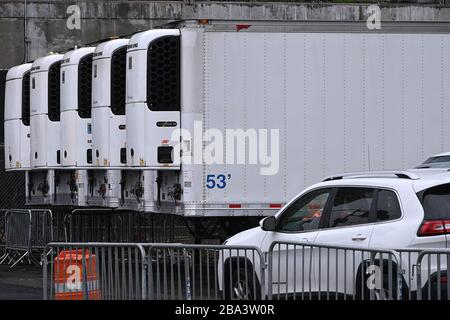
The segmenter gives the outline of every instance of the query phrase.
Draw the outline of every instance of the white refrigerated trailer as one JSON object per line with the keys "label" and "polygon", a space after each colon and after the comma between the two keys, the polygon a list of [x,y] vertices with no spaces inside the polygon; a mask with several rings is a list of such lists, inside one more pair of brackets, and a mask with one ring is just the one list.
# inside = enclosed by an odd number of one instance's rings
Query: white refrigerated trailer
{"label": "white refrigerated trailer", "polygon": [[[115,120],[125,121],[126,141],[116,127],[119,123],[109,121],[116,132],[107,139],[115,158],[120,147],[121,160],[126,159],[126,166],[117,166],[99,153],[106,142],[94,143],[95,155],[90,145],[91,133],[89,122],[91,104],[85,103],[86,96],[77,94],[80,79],[77,75],[81,56],[71,62],[75,65],[67,69],[69,90],[61,90],[61,120],[63,136],[59,163],[55,164],[55,189],[61,203],[90,206],[85,200],[88,171],[121,170],[119,208],[182,216],[188,221],[197,240],[216,233],[223,237],[255,223],[262,216],[273,214],[304,188],[328,175],[342,172],[410,168],[430,155],[449,150],[450,127],[450,28],[448,23],[383,23],[380,30],[367,30],[365,23],[329,22],[229,21],[200,20],[175,22],[164,27],[133,35],[127,45],[126,66],[126,99],[125,116],[119,115]],[[115,207],[116,203],[105,201],[102,205]],[[110,133],[100,129],[94,136]],[[111,90],[111,96],[116,96],[116,90]],[[86,109],[89,115],[78,113]]]}
{"label": "white refrigerated trailer", "polygon": [[61,162],[60,157],[60,73],[62,54],[51,54],[37,59],[33,62],[29,81],[30,91],[30,154],[31,170],[26,171],[27,204],[31,205],[54,204],[56,203],[55,193],[58,182],[55,173],[55,168],[59,167]]}
{"label": "white refrigerated trailer", "polygon": [[127,168],[122,173],[122,190],[121,195],[124,208],[136,210],[153,212],[158,211],[156,187],[160,182],[157,174],[159,170],[174,170],[178,172],[180,168],[179,155],[173,152],[173,141],[169,139],[172,132],[180,127],[179,119],[180,115],[180,67],[180,43],[179,30],[161,29],[156,29],[134,34],[128,43],[127,52],[126,85],[126,158]]}
{"label": "white refrigerated trailer", "polygon": [[5,171],[16,170],[25,170],[30,168],[30,90],[29,85],[31,63],[27,63],[10,68],[6,74],[5,89],[4,124],[5,140],[4,150],[5,162]]}
{"label": "white refrigerated trailer", "polygon": [[127,164],[142,176],[151,171],[155,179],[147,183],[151,190],[141,189],[142,194],[148,193],[153,211],[181,215],[201,224],[213,217],[223,225],[238,226],[248,217],[271,215],[305,187],[332,173],[368,170],[398,169],[411,167],[428,156],[450,148],[450,30],[447,24],[383,23],[381,30],[367,30],[364,23],[323,23],[256,21],[183,21],[167,27],[134,35],[128,44],[127,63]]}
{"label": "white refrigerated trailer", "polygon": [[93,55],[92,80],[92,136],[93,160],[93,169],[88,170],[88,181],[87,204],[115,208],[121,206],[121,171],[126,165],[126,130],[125,107],[125,72],[127,46],[129,39],[115,39],[98,44]]}
{"label": "white refrigerated trailer", "polygon": [[88,185],[87,170],[92,164],[92,121],[91,117],[92,71],[92,60],[95,47],[85,47],[75,49],[65,53],[61,65],[61,79],[60,83],[61,105],[61,168],[55,172],[58,182],[56,189],[57,205],[78,206],[82,206],[86,205],[87,190]]}

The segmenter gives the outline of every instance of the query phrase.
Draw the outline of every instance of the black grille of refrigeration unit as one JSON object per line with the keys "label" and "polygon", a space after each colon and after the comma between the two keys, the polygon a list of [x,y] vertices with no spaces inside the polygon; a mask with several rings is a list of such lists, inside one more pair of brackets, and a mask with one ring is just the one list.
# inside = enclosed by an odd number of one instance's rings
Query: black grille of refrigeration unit
{"label": "black grille of refrigeration unit", "polygon": [[126,76],[126,61],[127,45],[119,48],[112,54],[111,65],[111,109],[113,114],[118,115],[125,115],[125,98]]}
{"label": "black grille of refrigeration unit", "polygon": [[54,121],[60,121],[60,77],[61,61],[57,61],[50,66],[48,74],[48,116],[49,120]]}
{"label": "black grille of refrigeration unit", "polygon": [[25,126],[29,126],[30,124],[30,71],[29,71],[24,74],[22,81],[22,112],[21,114],[22,122]]}
{"label": "black grille of refrigeration unit", "polygon": [[80,59],[78,67],[78,113],[81,118],[91,118],[91,106],[92,72],[92,54],[89,54]]}
{"label": "black grille of refrigeration unit", "polygon": [[151,42],[149,46],[147,60],[147,103],[150,110],[157,111],[180,111],[180,41],[179,36],[165,36],[156,39]]}

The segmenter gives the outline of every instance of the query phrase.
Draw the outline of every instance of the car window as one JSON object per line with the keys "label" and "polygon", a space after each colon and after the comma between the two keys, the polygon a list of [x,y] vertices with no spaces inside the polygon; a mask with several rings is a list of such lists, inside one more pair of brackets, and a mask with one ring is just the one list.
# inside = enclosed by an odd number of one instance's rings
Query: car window
{"label": "car window", "polygon": [[393,220],[397,219],[401,217],[401,211],[397,196],[394,191],[386,190],[378,190],[377,206],[376,217],[376,221],[382,221]]}
{"label": "car window", "polygon": [[331,189],[319,189],[311,192],[301,197],[290,205],[282,214],[277,224],[277,231],[286,232],[298,232],[318,229],[320,220],[328,199],[331,193]]}
{"label": "car window", "polygon": [[330,213],[330,217],[328,226],[332,228],[336,227],[354,225],[369,223],[370,221],[370,212],[374,195],[374,189],[370,188],[346,187],[342,187],[337,190],[336,196],[333,201]]}
{"label": "car window", "polygon": [[444,162],[450,162],[450,155],[448,156],[437,156],[428,158],[424,163],[425,164],[435,163]]}
{"label": "car window", "polygon": [[428,189],[423,193],[422,204],[424,211],[424,216],[425,220],[442,219],[450,219],[450,184],[444,184]]}

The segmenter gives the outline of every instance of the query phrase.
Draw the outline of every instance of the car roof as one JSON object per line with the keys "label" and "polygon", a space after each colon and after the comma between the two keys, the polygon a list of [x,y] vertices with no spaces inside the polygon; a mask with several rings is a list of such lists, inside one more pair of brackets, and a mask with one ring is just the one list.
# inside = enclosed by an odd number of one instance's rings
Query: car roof
{"label": "car roof", "polygon": [[429,157],[422,163],[419,165],[415,167],[415,169],[434,168],[450,168],[450,161],[429,162],[427,163],[428,160],[432,159],[446,157],[447,159],[450,155],[450,152],[446,152],[438,154]]}
{"label": "car roof", "polygon": [[412,169],[404,171],[386,171],[370,172],[372,171],[353,173],[346,173],[341,175],[337,175],[326,178],[327,179],[310,187],[306,190],[309,190],[321,187],[334,186],[358,186],[381,187],[394,189],[411,186],[416,193],[434,186],[443,184],[450,183],[450,172],[447,168],[431,169]]}
{"label": "car roof", "polygon": [[314,189],[320,187],[328,187],[351,186],[363,186],[372,187],[391,188],[395,189],[401,186],[411,186],[412,182],[411,180],[396,178],[388,178],[382,177],[384,178],[366,177],[361,177],[357,178],[348,178],[336,180],[328,181],[324,181],[316,184],[307,189]]}
{"label": "car roof", "polygon": [[450,169],[450,161],[446,161],[444,162],[437,162],[423,163],[416,167],[414,168],[416,169],[420,169],[437,168],[445,168]]}
{"label": "car roof", "polygon": [[420,176],[420,179],[414,181],[413,183],[414,189],[418,192],[429,188],[434,186],[443,184],[450,183],[450,171],[446,168],[429,168],[425,169],[414,169],[408,170],[415,173]]}
{"label": "car roof", "polygon": [[448,152],[446,152],[434,155],[430,157],[430,158],[442,156],[450,156],[450,151]]}

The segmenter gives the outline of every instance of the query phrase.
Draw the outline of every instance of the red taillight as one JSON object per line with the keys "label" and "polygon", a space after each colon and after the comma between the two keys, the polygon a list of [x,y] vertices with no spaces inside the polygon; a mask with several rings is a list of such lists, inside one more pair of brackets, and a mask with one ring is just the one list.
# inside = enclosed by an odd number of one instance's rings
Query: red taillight
{"label": "red taillight", "polygon": [[445,234],[450,233],[450,220],[431,220],[427,221],[424,221],[419,229],[418,234],[418,236],[428,236],[441,235]]}
{"label": "red taillight", "polygon": [[236,31],[238,31],[238,32],[243,29],[247,29],[252,25],[246,24],[237,24],[236,27]]}
{"label": "red taillight", "polygon": [[441,276],[440,279],[441,284],[447,284],[448,283],[448,279],[447,276]]}

